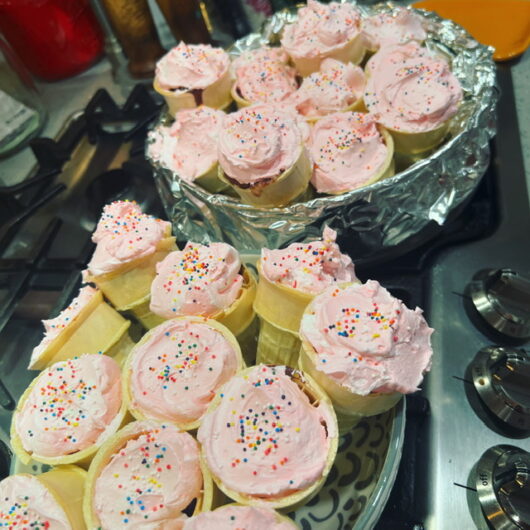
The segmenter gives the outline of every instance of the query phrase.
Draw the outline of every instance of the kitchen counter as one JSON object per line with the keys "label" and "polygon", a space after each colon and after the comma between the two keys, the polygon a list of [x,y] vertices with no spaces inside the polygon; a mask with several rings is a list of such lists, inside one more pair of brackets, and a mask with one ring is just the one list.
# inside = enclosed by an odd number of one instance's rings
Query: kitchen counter
{"label": "kitchen counter", "polygon": [[[83,108],[96,90],[101,87],[106,88],[119,103],[123,102],[131,87],[121,87],[114,83],[111,72],[110,62],[103,60],[81,75],[56,83],[40,83],[39,88],[49,115],[48,120],[41,135],[53,138],[60,130],[62,125],[71,114]],[[530,51],[527,51],[515,65],[511,65],[515,89],[519,126],[523,151],[527,189],[530,202]],[[0,184],[7,185],[14,184],[24,179],[33,168],[35,161],[29,149],[24,150],[4,160],[0,160]]]}

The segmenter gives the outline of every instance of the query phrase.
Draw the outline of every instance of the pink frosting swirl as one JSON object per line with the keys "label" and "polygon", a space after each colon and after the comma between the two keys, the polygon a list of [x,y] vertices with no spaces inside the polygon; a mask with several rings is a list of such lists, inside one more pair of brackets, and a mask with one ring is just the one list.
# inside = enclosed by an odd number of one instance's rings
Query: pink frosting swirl
{"label": "pink frosting swirl", "polygon": [[304,79],[300,87],[290,100],[299,113],[307,117],[320,117],[336,111],[344,110],[362,97],[365,86],[365,78],[363,70],[359,67],[349,63],[345,64],[334,59],[328,58],[321,63],[319,72],[315,72]]}
{"label": "pink frosting swirl", "polygon": [[443,59],[430,54],[408,59],[397,65],[393,64],[388,68],[384,68],[386,62],[380,62],[376,70],[372,72],[368,80],[364,97],[365,104],[371,113],[377,114],[378,120],[387,128],[408,133],[414,133],[430,131],[439,127],[454,115],[462,98],[462,90],[458,80],[452,73],[447,62]]}
{"label": "pink frosting swirl", "polygon": [[170,223],[142,213],[140,206],[136,202],[122,201],[116,201],[105,206],[103,212],[96,229],[92,236],[92,241],[96,244],[96,248],[87,268],[88,272],[94,276],[101,275],[118,269],[125,264],[155,253],[158,243],[163,239],[170,236],[171,228]]}
{"label": "pink frosting swirl", "polygon": [[373,116],[360,113],[348,112],[332,114],[318,121],[313,128],[308,144],[308,149],[314,165],[313,175],[311,182],[319,193],[339,193],[359,188],[369,182],[381,169],[385,162],[388,153],[388,149],[378,129]]}
{"label": "pink frosting swirl", "polygon": [[87,354],[75,359],[56,363],[41,373],[19,411],[14,416],[16,430],[26,451],[42,456],[53,457],[71,454],[87,448],[98,442],[103,435],[113,428],[117,428],[116,419],[122,402],[120,368],[116,362],[108,356],[95,354]]}
{"label": "pink frosting swirl", "polygon": [[236,373],[238,366],[238,356],[234,348],[221,332],[210,326],[207,321],[201,322],[184,319],[176,319],[163,323],[152,331],[148,340],[131,351],[131,367],[130,384],[133,406],[139,409],[147,416],[156,419],[181,423],[192,422],[201,418],[217,389]]}
{"label": "pink frosting swirl", "polygon": [[430,369],[432,354],[430,339],[433,330],[429,328],[420,309],[410,310],[399,299],[395,298],[376,281],[370,280],[364,284],[355,284],[344,288],[331,287],[315,298],[303,318],[300,330],[301,336],[313,346],[317,355],[317,368],[357,395],[367,395],[371,392],[395,392],[410,393],[416,391],[423,378],[423,374]]}
{"label": "pink frosting swirl", "polygon": [[267,498],[280,498],[309,486],[322,476],[330,444],[330,437],[336,436],[328,419],[328,411],[323,405],[313,406],[307,397],[285,372],[292,369],[281,366],[275,367],[259,365],[241,375],[234,376],[221,390],[221,401],[218,407],[206,414],[197,434],[208,464],[213,473],[229,488],[246,495]]}
{"label": "pink frosting swirl", "polygon": [[301,57],[310,58],[323,56],[341,47],[360,34],[361,17],[357,9],[350,4],[333,2],[325,5],[313,0],[308,0],[307,7],[299,8],[297,21],[286,26],[284,30],[281,42],[286,51],[294,58]]}
{"label": "pink frosting swirl", "polygon": [[284,249],[270,250],[264,247],[261,252],[261,271],[269,281],[277,283],[312,294],[320,293],[327,287],[337,282],[348,282],[357,281],[354,270],[354,266],[350,257],[341,253],[339,247],[335,242],[337,233],[326,225],[323,232],[322,240],[309,243],[293,243]]}
{"label": "pink frosting swirl", "polygon": [[244,280],[240,273],[241,263],[237,251],[230,245],[223,243],[213,243],[207,246],[191,242],[188,242],[183,250],[170,253],[166,258],[157,264],[157,274],[152,283],[150,308],[152,312],[163,317],[168,318],[185,315],[213,316],[220,311],[229,307],[238,298]]}
{"label": "pink frosting swirl", "polygon": [[427,48],[423,47],[416,41],[412,41],[405,44],[400,44],[392,45],[382,48],[369,59],[365,67],[365,71],[368,77],[373,74],[385,75],[392,76],[396,70],[400,69],[404,62],[410,59],[420,58],[430,56],[430,52]]}
{"label": "pink frosting swirl", "polygon": [[219,161],[222,168],[227,175],[241,184],[251,185],[261,181],[273,180],[280,176],[283,172],[293,166],[298,159],[302,149],[302,133],[293,114],[286,111],[278,110],[273,106],[265,104],[257,104],[240,110],[226,116],[219,135]]}
{"label": "pink frosting swirl", "polygon": [[157,62],[156,69],[156,79],[161,87],[168,90],[181,90],[204,89],[220,79],[228,70],[230,63],[228,55],[223,49],[201,44],[194,45],[181,42],[172,49]]}
{"label": "pink frosting swirl", "polygon": [[72,527],[64,510],[57,501],[52,493],[36,477],[28,475],[11,475],[0,482],[0,528],[19,529],[71,530]]}
{"label": "pink frosting swirl", "polygon": [[155,141],[149,145],[150,156],[160,161],[162,165],[177,173],[180,178],[191,183],[198,177],[203,175],[217,163],[217,141],[220,125],[225,115],[222,111],[203,106],[190,109],[184,109],[177,112],[174,122],[171,127],[161,127],[154,133]]}
{"label": "pink frosting swirl", "polygon": [[52,319],[42,321],[45,329],[45,334],[39,345],[34,348],[31,357],[29,365],[31,367],[42,355],[50,345],[63,331],[67,327],[73,323],[77,318],[80,312],[93,298],[99,291],[91,286],[85,286],[80,289],[78,296],[73,299],[69,306],[62,311],[58,316]]}
{"label": "pink frosting swirl", "polygon": [[113,530],[119,528],[144,528],[164,530],[176,530],[182,527],[187,516],[182,512],[195,499],[199,497],[203,482],[199,459],[199,451],[197,443],[189,433],[179,431],[176,427],[152,422],[137,422],[128,426],[128,431],[133,425],[138,435],[127,440],[121,449],[115,453],[96,479],[92,502],[93,508],[99,519],[103,530]]}
{"label": "pink frosting swirl", "polygon": [[284,520],[279,520],[278,515],[274,510],[268,508],[245,506],[237,506],[229,505],[216,509],[215,511],[202,513],[187,520],[184,525],[184,530],[292,530],[298,528],[294,523],[290,523]]}
{"label": "pink frosting swirl", "polygon": [[264,47],[260,49],[248,52],[234,62],[234,68],[236,80],[235,87],[241,96],[248,101],[270,103],[283,101],[296,91],[298,87],[295,69],[286,64],[286,53],[278,49]]}
{"label": "pink frosting swirl", "polygon": [[383,47],[399,44],[403,44],[409,41],[415,41],[422,42],[426,39],[427,35],[420,17],[409,9],[403,8],[397,8],[391,13],[381,13],[367,18],[362,21],[362,26],[363,32],[370,44],[370,49],[377,49]]}

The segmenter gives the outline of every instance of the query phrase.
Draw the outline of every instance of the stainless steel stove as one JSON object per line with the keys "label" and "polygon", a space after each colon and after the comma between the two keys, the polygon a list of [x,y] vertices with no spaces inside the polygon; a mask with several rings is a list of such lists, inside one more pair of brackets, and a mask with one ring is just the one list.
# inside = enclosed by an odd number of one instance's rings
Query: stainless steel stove
{"label": "stainless steel stove", "polygon": [[[499,80],[503,93],[499,107],[499,133],[492,147],[494,155],[490,168],[467,207],[432,239],[411,252],[382,263],[365,263],[357,269],[361,279],[376,278],[410,306],[424,307],[428,321],[437,330],[433,338],[435,358],[422,392],[407,399],[407,431],[399,477],[378,529],[463,530],[488,527],[487,516],[494,529],[530,528],[530,361],[524,349],[530,318],[530,250],[528,242],[530,219],[510,72],[499,68]],[[117,198],[136,199],[148,213],[163,215],[149,167],[143,156],[146,127],[159,111],[159,101],[139,86],[120,109],[104,90],[97,93],[84,112],[72,117],[56,142],[40,139],[32,145],[40,166],[33,178],[14,188],[0,188],[0,440],[6,441],[13,407],[34,374],[25,370],[30,352],[42,335],[40,320],[57,312],[68,303],[79,284],[79,274],[93,249],[90,237],[102,205]],[[0,443],[0,475],[9,472],[9,452]]]}

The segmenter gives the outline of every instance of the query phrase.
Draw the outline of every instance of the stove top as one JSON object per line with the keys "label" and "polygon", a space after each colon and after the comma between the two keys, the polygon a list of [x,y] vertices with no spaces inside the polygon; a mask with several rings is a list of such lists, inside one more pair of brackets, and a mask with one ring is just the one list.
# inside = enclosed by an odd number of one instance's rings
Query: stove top
{"label": "stove top", "polygon": [[[492,146],[493,159],[490,168],[466,208],[433,240],[407,254],[380,264],[357,267],[360,279],[377,279],[408,305],[424,307],[429,324],[437,330],[433,337],[435,355],[432,369],[421,392],[407,398],[407,431],[400,473],[388,505],[377,529],[467,529],[488,527],[478,499],[484,499],[484,512],[492,517],[499,512],[496,502],[511,515],[497,528],[528,528],[528,501],[530,437],[516,425],[521,414],[526,422],[529,403],[528,366],[524,356],[524,339],[504,336],[489,329],[487,321],[473,306],[473,292],[468,286],[480,270],[508,269],[497,274],[494,288],[502,299],[502,316],[509,326],[528,315],[528,289],[523,276],[530,277],[530,255],[526,238],[530,219],[514,103],[510,70],[499,68],[499,82],[503,92],[499,107],[499,133]],[[149,165],[143,157],[147,125],[157,116],[162,102],[140,85],[134,89],[124,106],[119,108],[104,90],[98,91],[85,110],[72,117],[56,140],[38,139],[31,146],[40,165],[35,175],[18,186],[0,189],[0,403],[0,440],[6,441],[13,407],[34,374],[25,370],[30,351],[39,342],[42,332],[40,320],[54,314],[67,305],[80,283],[80,274],[94,249],[90,238],[103,204],[116,199],[135,199],[147,213],[164,216]],[[0,473],[8,473],[3,448],[0,443]],[[510,348],[509,352],[493,348],[499,356],[491,358],[489,346]],[[498,413],[485,412],[488,401]],[[493,366],[491,376],[480,371]],[[476,366],[471,363],[482,350]],[[504,493],[492,493],[490,486]]]}

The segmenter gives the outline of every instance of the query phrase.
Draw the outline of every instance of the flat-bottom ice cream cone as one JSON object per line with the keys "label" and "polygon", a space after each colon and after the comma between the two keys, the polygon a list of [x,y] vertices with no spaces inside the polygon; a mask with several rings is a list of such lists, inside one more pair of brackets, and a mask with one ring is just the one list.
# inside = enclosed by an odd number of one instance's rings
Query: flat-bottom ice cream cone
{"label": "flat-bottom ice cream cone", "polygon": [[[137,421],[166,421],[170,422],[182,431],[194,431],[199,427],[202,417],[196,419],[191,421],[178,421],[173,417],[162,420],[161,417],[155,417],[147,415],[142,405],[135,402],[131,379],[133,378],[133,357],[136,352],[132,352],[128,357],[126,362],[123,367],[123,395],[128,405],[128,409]],[[226,327],[214,320],[201,317],[189,316],[184,317],[178,317],[170,322],[180,322],[192,324],[203,324],[208,326],[218,332],[223,338],[227,342],[231,345],[231,349],[237,359],[237,368],[235,374],[246,368],[239,341],[235,337]],[[158,329],[154,328],[143,336],[136,346],[140,349],[147,342],[158,339],[168,329],[166,325],[162,329]],[[215,388],[209,390],[213,395]],[[155,391],[150,389],[149,396]],[[143,363],[136,365],[141,367]],[[154,390],[159,390],[159,387]]]}
{"label": "flat-bottom ice cream cone", "polygon": [[396,153],[407,155],[420,155],[438,146],[444,140],[449,128],[449,119],[440,126],[430,131],[411,133],[400,131],[387,127],[386,128],[392,136]]}
{"label": "flat-bottom ice cream cone", "polygon": [[[94,509],[93,503],[96,481],[102,471],[116,453],[127,444],[127,442],[149,432],[146,425],[155,425],[157,422],[133,422],[112,436],[101,448],[93,460],[88,471],[86,482],[83,504],[83,511],[86,525],[88,529],[92,529],[101,528],[101,523]],[[211,510],[214,502],[214,496],[217,502],[222,502],[222,497],[218,493],[214,493],[214,488],[212,478],[209,470],[200,459],[200,466],[203,480],[203,484],[200,495],[196,500],[193,515],[196,515],[202,512]]]}
{"label": "flat-bottom ice cream cone", "polygon": [[127,409],[127,403],[125,399],[122,399],[119,411],[98,439],[94,444],[84,449],[74,453],[57,456],[46,456],[28,452],[24,447],[21,439],[16,429],[16,415],[21,413],[24,404],[34,387],[39,378],[35,378],[23,394],[20,399],[15,410],[11,424],[11,447],[16,457],[26,466],[32,460],[55,467],[56,466],[74,464],[83,468],[87,469],[98,450],[112,434],[130,422],[132,418]]}
{"label": "flat-bottom ice cream cone", "polygon": [[258,364],[279,364],[297,368],[300,348],[300,340],[298,334],[286,329],[284,329],[271,323],[263,318],[260,318],[260,331],[258,340],[256,362]]}
{"label": "flat-bottom ice cream cone", "polygon": [[263,319],[278,327],[285,329],[297,334],[299,329],[302,316],[307,306],[313,299],[315,295],[275,282],[271,281],[264,275],[260,259],[257,264],[259,279],[254,302],[254,309],[259,316]]}
{"label": "flat-bottom ice cream cone", "polygon": [[[320,490],[324,484],[337,454],[338,442],[336,419],[331,403],[326,394],[311,377],[304,373],[285,367],[285,372],[307,397],[312,405],[327,408],[330,415],[326,417],[328,424],[326,428],[329,440],[329,445],[326,456],[325,466],[320,477],[304,489],[287,494],[281,497],[256,497],[230,488],[218,477],[212,472],[212,478],[217,487],[231,499],[240,504],[247,506],[265,506],[283,511],[292,511],[308,503]],[[220,404],[223,396],[218,392],[208,408],[208,413],[214,411]],[[255,367],[244,369],[243,374],[249,373],[257,368]],[[202,456],[206,465],[206,454],[203,445]]]}
{"label": "flat-bottom ice cream cone", "polygon": [[298,72],[304,77],[309,75],[314,72],[318,71],[323,60],[327,58],[332,58],[344,63],[361,64],[365,53],[365,40],[360,32],[358,35],[342,46],[330,52],[314,57],[291,57]]}
{"label": "flat-bottom ice cream cone", "polygon": [[243,358],[247,366],[255,364],[259,331],[259,319],[255,314],[254,317],[247,327],[240,332],[236,337],[241,349]]}
{"label": "flat-bottom ice cream cone", "polygon": [[129,315],[141,324],[145,329],[149,330],[159,325],[167,319],[155,314],[150,311],[150,303],[151,297],[150,294],[128,306],[121,308],[122,311]]}
{"label": "flat-bottom ice cream cone", "polygon": [[231,92],[232,81],[228,69],[219,79],[206,88],[201,90],[181,92],[169,90],[161,87],[156,78],[154,80],[153,86],[156,92],[162,95],[167,103],[170,115],[174,117],[179,110],[198,107],[202,104],[212,108],[224,110],[232,103]]}
{"label": "flat-bottom ice cream cone", "polygon": [[266,182],[259,182],[254,185],[246,187],[241,187],[237,182],[226,175],[219,165],[219,179],[231,186],[236,192],[244,203],[259,207],[271,208],[285,206],[301,195],[307,189],[311,176],[311,163],[305,147],[302,147],[300,154],[295,164],[280,175],[274,180]]}
{"label": "flat-bottom ice cream cone", "polygon": [[158,242],[156,251],[150,255],[127,263],[115,270],[105,274],[94,276],[87,272],[85,280],[98,286],[105,296],[112,304],[119,311],[128,306],[135,303],[149,294],[152,281],[156,274],[156,264],[163,259],[169,253],[177,249],[175,243],[175,237],[168,236]]}
{"label": "flat-bottom ice cream cone", "polygon": [[111,357],[122,367],[131,349],[135,346],[135,342],[133,341],[128,333],[124,333],[120,339],[110,348],[106,354]]}
{"label": "flat-bottom ice cream cone", "polygon": [[128,336],[128,329],[131,323],[103,300],[102,292],[97,291],[79,312],[69,325],[36,356],[32,356],[28,369],[41,370],[57,362],[70,359],[83,353],[102,353],[113,356],[122,351]]}
{"label": "flat-bottom ice cream cone", "polygon": [[201,175],[194,179],[194,183],[198,185],[207,191],[213,194],[221,193],[226,190],[229,186],[224,182],[220,180],[218,175],[219,171],[218,163],[214,163],[210,169]]}
{"label": "flat-bottom ice cream cone", "polygon": [[[393,138],[387,130],[381,126],[378,126],[378,129],[383,138],[384,142],[387,147],[387,152],[386,157],[380,169],[368,180],[364,183],[362,187],[368,186],[385,179],[391,177],[395,174],[395,163],[394,158],[395,154],[394,149],[394,143]],[[352,190],[345,189],[334,193],[328,192],[327,195],[340,195]]]}
{"label": "flat-bottom ice cream cone", "polygon": [[236,83],[234,83],[231,90],[231,95],[236,104],[238,109],[243,109],[241,108],[247,107],[253,104],[254,103],[250,101],[241,96],[238,89],[236,85]]}
{"label": "flat-bottom ice cream cone", "polygon": [[66,528],[74,530],[85,530],[82,505],[87,472],[77,466],[59,466],[49,471],[38,474],[21,472],[12,474],[0,482],[1,504],[1,527],[26,529],[33,528]]}
{"label": "flat-bottom ice cream cone", "polygon": [[[243,279],[243,283],[241,292],[236,300],[228,308],[208,317],[217,321],[225,326],[237,337],[245,333],[251,324],[255,317],[253,309],[253,303],[256,291],[256,281],[250,272],[244,266],[242,271]],[[122,309],[131,313],[145,328],[149,330],[159,325],[167,319],[154,313],[150,310],[150,294],[135,303]]]}
{"label": "flat-bottom ice cream cone", "polygon": [[35,477],[48,488],[60,506],[64,509],[73,530],[82,530],[86,528],[84,522],[82,506],[87,473],[84,469],[73,465],[62,465]]}
{"label": "flat-bottom ice cream cone", "polygon": [[334,406],[339,424],[339,433],[343,433],[357,423],[361,417],[376,415],[388,411],[402,398],[402,394],[398,392],[386,393],[372,393],[366,396],[355,394],[323,372],[317,369],[317,355],[312,345],[301,337],[301,344],[299,364],[300,369],[309,374],[326,392]]}

